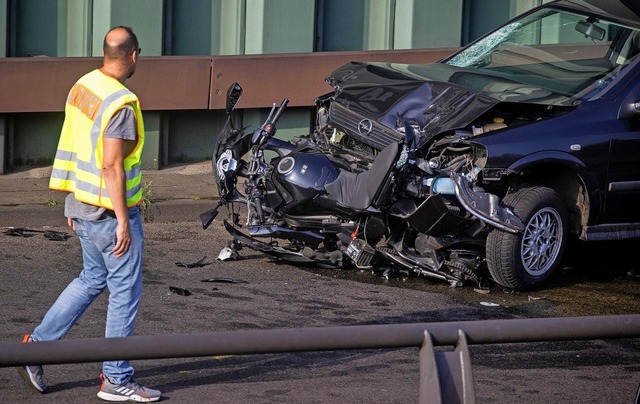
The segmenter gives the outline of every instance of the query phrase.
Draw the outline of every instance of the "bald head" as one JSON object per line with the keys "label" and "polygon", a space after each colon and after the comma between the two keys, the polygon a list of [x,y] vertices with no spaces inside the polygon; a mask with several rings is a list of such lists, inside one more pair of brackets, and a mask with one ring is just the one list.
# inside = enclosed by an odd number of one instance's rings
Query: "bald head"
{"label": "bald head", "polygon": [[129,57],[132,53],[138,49],[139,44],[136,36],[130,27],[119,26],[111,29],[105,36],[103,44],[103,54],[105,59],[116,60],[124,60]]}
{"label": "bald head", "polygon": [[140,51],[137,38],[130,27],[118,26],[109,30],[104,39],[103,46],[103,63],[102,72],[124,83],[125,80],[133,75],[136,69],[136,65]]}

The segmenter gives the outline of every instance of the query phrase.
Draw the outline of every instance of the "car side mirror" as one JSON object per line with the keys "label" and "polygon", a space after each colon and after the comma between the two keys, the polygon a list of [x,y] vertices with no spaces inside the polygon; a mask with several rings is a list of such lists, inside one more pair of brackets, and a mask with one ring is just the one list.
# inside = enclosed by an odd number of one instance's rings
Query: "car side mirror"
{"label": "car side mirror", "polygon": [[637,102],[627,103],[622,105],[618,113],[618,119],[629,119],[636,118],[640,117],[640,101],[635,101]]}

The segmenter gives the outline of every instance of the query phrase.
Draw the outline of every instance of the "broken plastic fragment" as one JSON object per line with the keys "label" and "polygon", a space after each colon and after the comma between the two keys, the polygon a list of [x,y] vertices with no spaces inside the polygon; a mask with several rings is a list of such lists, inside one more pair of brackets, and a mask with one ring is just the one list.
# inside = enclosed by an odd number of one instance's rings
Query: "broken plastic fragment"
{"label": "broken plastic fragment", "polygon": [[44,237],[50,240],[55,241],[65,241],[72,236],[68,234],[63,232],[53,231],[48,231],[44,233]]}
{"label": "broken plastic fragment", "polygon": [[229,247],[224,247],[220,252],[217,258],[219,260],[225,261],[228,260],[232,260],[237,259],[239,255],[236,251]]}
{"label": "broken plastic fragment", "polygon": [[7,235],[13,236],[30,237],[34,236],[34,234],[25,234],[26,229],[22,228],[7,228],[4,233]]}
{"label": "broken plastic fragment", "polygon": [[490,302],[483,301],[479,303],[482,304],[480,305],[491,307],[495,307],[500,306],[499,304]]}
{"label": "broken plastic fragment", "polygon": [[188,264],[181,262],[176,262],[175,265],[177,266],[189,268],[200,267],[201,267],[212,264],[210,262],[206,263],[204,261],[206,258],[206,256],[200,260],[196,262]]}
{"label": "broken plastic fragment", "polygon": [[223,283],[250,283],[247,281],[228,278],[207,278],[209,279],[204,279],[200,281],[202,282]]}
{"label": "broken plastic fragment", "polygon": [[47,239],[57,241],[66,241],[67,238],[71,237],[68,233],[64,232],[49,230],[40,230],[30,229],[18,227],[11,227],[6,229],[4,233],[11,236],[30,237],[35,236],[31,233],[44,233],[44,235]]}
{"label": "broken plastic fragment", "polygon": [[191,294],[191,292],[189,290],[171,286],[169,286],[169,289],[171,293],[176,294],[182,296],[190,296]]}

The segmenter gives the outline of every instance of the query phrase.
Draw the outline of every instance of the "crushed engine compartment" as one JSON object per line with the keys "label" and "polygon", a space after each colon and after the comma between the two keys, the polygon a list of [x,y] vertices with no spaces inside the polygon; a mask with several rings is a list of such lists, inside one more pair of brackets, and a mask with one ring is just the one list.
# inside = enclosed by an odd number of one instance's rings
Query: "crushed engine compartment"
{"label": "crushed engine compartment", "polygon": [[[499,103],[480,115],[465,127],[448,129],[429,138],[422,138],[421,143],[421,154],[428,163],[429,169],[433,172],[442,170],[448,172],[459,168],[460,158],[464,155],[478,160],[487,156],[468,156],[471,149],[469,140],[490,132],[519,127],[565,114],[574,108],[537,104],[507,103]],[[359,171],[368,168],[382,148],[374,146],[369,142],[364,141],[360,135],[346,129],[344,123],[340,124],[332,121],[330,113],[331,109],[336,107],[331,93],[317,99],[316,128],[311,136],[315,142],[327,148],[332,154],[336,154],[350,163],[354,171]],[[404,127],[386,128],[395,132],[398,142],[402,139],[405,131]],[[425,130],[412,120],[411,125],[418,134],[424,136]],[[353,115],[352,119],[357,122],[367,118]]]}

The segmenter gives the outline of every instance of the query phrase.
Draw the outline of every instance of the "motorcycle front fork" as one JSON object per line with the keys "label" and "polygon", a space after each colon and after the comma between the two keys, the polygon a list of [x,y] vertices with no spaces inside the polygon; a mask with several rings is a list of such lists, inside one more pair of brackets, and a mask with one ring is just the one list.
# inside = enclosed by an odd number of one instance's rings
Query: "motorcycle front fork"
{"label": "motorcycle front fork", "polygon": [[[263,193],[259,185],[256,180],[252,178],[245,181],[245,188],[247,211],[247,225],[252,224],[264,224],[265,220],[264,211],[262,207],[262,201]],[[256,219],[258,223],[255,223]]]}

